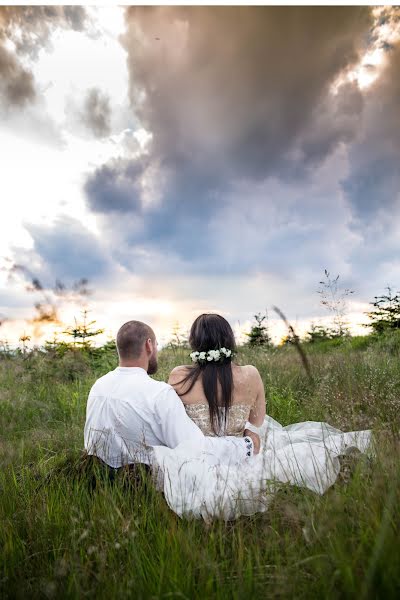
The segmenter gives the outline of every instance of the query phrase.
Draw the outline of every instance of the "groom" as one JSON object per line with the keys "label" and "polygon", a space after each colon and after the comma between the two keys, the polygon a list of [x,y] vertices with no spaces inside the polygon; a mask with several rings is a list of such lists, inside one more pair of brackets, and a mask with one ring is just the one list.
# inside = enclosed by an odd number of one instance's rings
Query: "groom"
{"label": "groom", "polygon": [[112,468],[117,469],[127,464],[139,462],[152,465],[152,446],[166,446],[173,449],[182,442],[190,440],[202,447],[204,451],[214,454],[222,462],[243,461],[259,452],[260,442],[258,435],[252,431],[246,430],[243,438],[230,436],[224,437],[206,437],[197,426],[187,415],[182,402],[170,384],[154,380],[150,376],[157,372],[157,342],[153,330],[147,325],[139,321],[129,321],[119,329],[116,340],[119,359],[119,366],[96,381],[89,393],[84,434],[84,443],[88,454],[96,456]]}

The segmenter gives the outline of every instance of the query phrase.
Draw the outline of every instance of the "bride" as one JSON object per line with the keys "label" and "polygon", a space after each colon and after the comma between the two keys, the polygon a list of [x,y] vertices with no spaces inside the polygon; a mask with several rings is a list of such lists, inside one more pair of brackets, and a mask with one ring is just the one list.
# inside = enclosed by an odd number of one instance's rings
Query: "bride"
{"label": "bride", "polygon": [[154,447],[156,462],[164,476],[164,494],[169,505],[178,515],[210,518],[217,516],[226,519],[236,518],[241,514],[251,514],[265,511],[275,491],[283,484],[302,486],[322,495],[335,481],[340,471],[339,456],[355,450],[365,452],[371,444],[371,431],[344,433],[323,422],[304,422],[284,427],[266,414],[264,386],[258,370],[252,365],[240,366],[234,361],[236,346],[232,328],[222,316],[215,314],[202,314],[194,322],[190,330],[189,342],[193,351],[190,355],[193,365],[174,367],[168,380],[180,397],[189,416],[207,436],[243,436],[245,429],[251,429],[259,434],[262,442],[260,453],[241,463],[222,464],[214,457],[207,454],[189,442],[184,442],[174,449]]}

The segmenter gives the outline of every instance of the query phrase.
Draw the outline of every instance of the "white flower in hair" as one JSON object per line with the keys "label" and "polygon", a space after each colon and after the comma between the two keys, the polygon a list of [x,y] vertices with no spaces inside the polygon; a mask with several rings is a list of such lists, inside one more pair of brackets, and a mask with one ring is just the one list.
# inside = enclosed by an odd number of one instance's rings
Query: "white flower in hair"
{"label": "white flower in hair", "polygon": [[196,363],[196,362],[203,361],[209,362],[213,361],[218,362],[225,357],[227,358],[232,355],[232,350],[221,347],[223,348],[200,352],[198,351],[193,351],[190,355],[192,361]]}

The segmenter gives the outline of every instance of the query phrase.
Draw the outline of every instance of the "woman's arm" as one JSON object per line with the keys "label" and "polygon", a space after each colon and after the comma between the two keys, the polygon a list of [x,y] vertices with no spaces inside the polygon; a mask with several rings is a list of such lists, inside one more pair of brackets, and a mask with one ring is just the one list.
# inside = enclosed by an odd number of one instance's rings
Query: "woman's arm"
{"label": "woman's arm", "polygon": [[254,389],[256,398],[253,407],[250,412],[249,418],[249,422],[255,426],[260,427],[264,421],[266,414],[266,405],[264,385],[261,377],[259,372],[256,367],[252,367],[252,389]]}

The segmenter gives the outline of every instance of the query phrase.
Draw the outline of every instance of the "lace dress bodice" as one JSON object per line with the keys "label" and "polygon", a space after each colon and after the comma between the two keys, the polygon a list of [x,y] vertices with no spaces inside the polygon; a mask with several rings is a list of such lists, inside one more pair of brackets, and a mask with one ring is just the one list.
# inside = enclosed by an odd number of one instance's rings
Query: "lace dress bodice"
{"label": "lace dress bodice", "polygon": [[[219,433],[219,435],[236,436],[241,437],[244,431],[246,422],[248,421],[251,408],[251,406],[247,404],[234,404],[229,408],[228,416],[224,430]],[[208,404],[199,403],[197,404],[186,404],[185,409],[188,416],[192,419],[205,435],[210,436],[214,436],[216,435],[212,429],[209,414],[209,409]]]}

